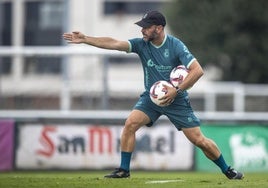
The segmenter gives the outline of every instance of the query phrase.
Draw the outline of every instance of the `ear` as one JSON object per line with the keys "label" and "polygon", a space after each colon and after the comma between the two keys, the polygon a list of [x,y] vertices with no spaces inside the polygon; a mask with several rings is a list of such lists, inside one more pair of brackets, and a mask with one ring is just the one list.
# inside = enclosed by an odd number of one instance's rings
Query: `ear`
{"label": "ear", "polygon": [[156,29],[157,33],[159,33],[163,30],[163,26],[159,25],[159,27],[158,25]]}

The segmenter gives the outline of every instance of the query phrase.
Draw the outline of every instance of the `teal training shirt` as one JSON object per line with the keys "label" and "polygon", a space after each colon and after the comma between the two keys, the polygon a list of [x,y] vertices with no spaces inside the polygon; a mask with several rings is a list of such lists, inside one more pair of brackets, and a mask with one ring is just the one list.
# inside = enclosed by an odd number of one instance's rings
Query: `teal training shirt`
{"label": "teal training shirt", "polygon": [[129,40],[129,52],[132,52],[138,54],[142,63],[144,74],[144,84],[145,90],[149,92],[150,88],[156,81],[163,80],[169,81],[169,77],[171,70],[175,67],[179,65],[184,65],[188,68],[193,61],[195,60],[194,56],[190,53],[188,49],[182,41],[170,35],[166,35],[162,45],[156,46],[150,42],[145,41],[141,38],[135,38]]}

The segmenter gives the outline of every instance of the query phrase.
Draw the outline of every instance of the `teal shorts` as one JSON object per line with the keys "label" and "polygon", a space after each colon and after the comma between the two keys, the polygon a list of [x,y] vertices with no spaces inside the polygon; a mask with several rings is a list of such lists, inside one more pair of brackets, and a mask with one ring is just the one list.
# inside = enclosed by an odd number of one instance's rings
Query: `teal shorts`
{"label": "teal shorts", "polygon": [[191,106],[187,92],[185,92],[177,96],[173,102],[168,106],[164,107],[161,107],[153,103],[150,98],[149,93],[150,92],[143,92],[145,93],[141,94],[139,99],[134,108],[143,112],[151,119],[151,123],[146,126],[152,126],[161,115],[166,115],[170,121],[174,124],[177,129],[180,130],[183,128],[188,128],[200,126],[200,120],[195,116]]}

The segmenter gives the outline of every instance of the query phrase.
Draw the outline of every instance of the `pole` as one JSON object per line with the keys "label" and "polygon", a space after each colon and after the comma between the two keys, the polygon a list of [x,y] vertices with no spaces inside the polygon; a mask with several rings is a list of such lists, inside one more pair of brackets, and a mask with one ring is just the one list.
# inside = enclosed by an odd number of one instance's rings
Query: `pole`
{"label": "pole", "polygon": [[[60,99],[60,109],[63,111],[68,111],[70,110],[71,102],[70,91],[70,87],[69,68],[69,61],[68,57],[64,56],[62,58],[62,65],[61,63],[62,71],[62,83],[63,81],[62,87]],[[64,5],[63,22],[63,28],[62,26],[63,31],[67,31],[69,27],[69,23],[68,25],[69,19],[69,0],[65,0],[67,1],[62,1],[64,2],[63,7]],[[62,40],[62,44],[65,45],[67,44]]]}
{"label": "pole", "polygon": [[108,58],[109,57],[105,56],[103,58],[102,64],[103,62],[103,67],[102,71],[103,70],[102,83],[103,89],[101,102],[103,111],[104,110],[108,110],[109,108],[109,92],[108,75],[109,65]]}

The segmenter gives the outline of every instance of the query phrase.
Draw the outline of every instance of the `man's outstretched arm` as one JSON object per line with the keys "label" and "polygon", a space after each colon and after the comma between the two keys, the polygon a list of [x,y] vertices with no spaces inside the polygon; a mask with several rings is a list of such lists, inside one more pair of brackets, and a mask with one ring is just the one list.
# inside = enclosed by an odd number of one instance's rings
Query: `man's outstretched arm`
{"label": "man's outstretched arm", "polygon": [[129,43],[126,41],[122,41],[118,40],[108,37],[95,37],[87,36],[80,32],[76,31],[75,32],[69,33],[65,33],[64,32],[63,37],[68,43],[77,44],[83,43],[86,44],[100,48],[106,49],[123,51],[128,52],[129,50]]}

